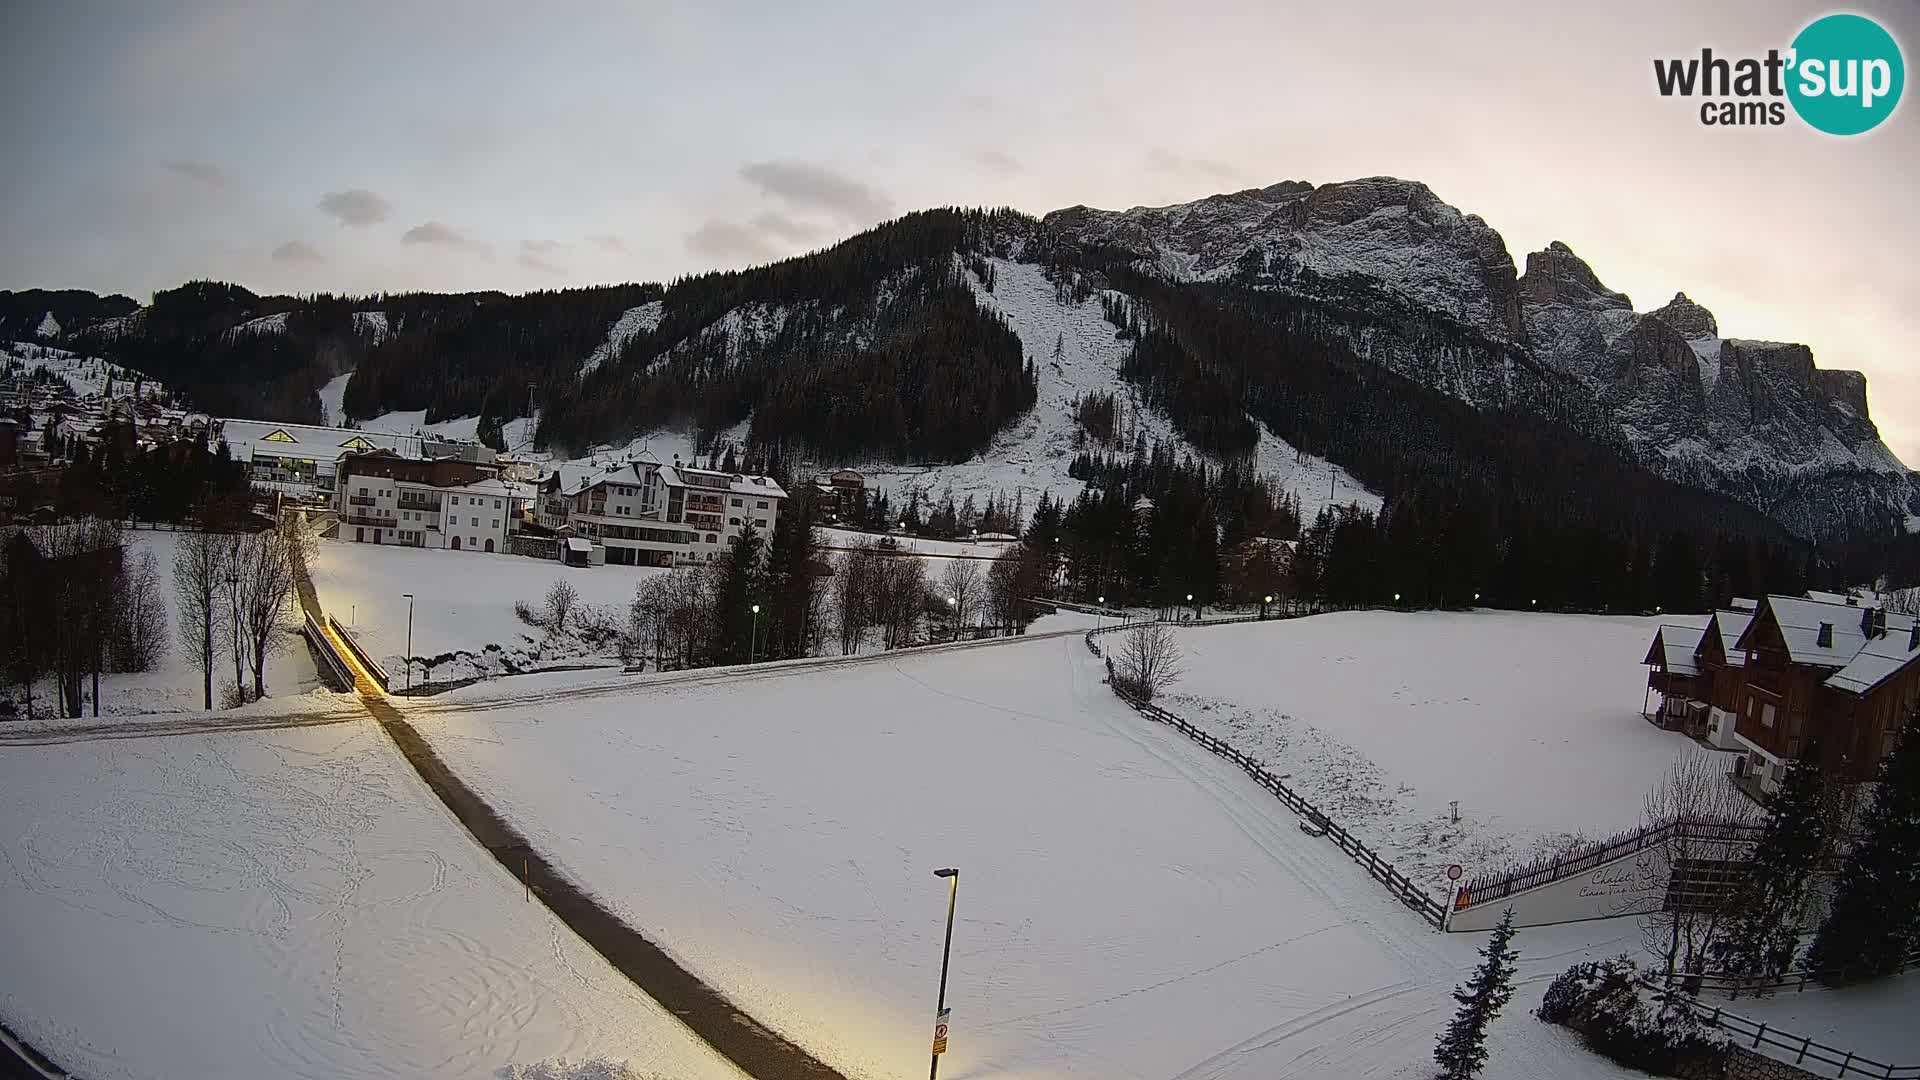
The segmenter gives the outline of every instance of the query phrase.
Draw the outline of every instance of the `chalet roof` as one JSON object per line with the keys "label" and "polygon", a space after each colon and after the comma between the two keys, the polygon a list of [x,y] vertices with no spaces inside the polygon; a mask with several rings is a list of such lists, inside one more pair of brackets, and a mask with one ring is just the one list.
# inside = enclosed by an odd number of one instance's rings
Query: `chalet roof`
{"label": "chalet roof", "polygon": [[[1709,623],[1709,628],[1715,630],[1719,635],[1726,662],[1730,667],[1744,667],[1745,652],[1738,648],[1738,642],[1754,618],[1754,609],[1730,609],[1717,610]],[[1741,602],[1737,599],[1733,602],[1737,605]]]}
{"label": "chalet roof", "polygon": [[[1859,694],[1869,691],[1920,658],[1920,639],[1913,616],[1885,613],[1873,606],[1847,602],[1843,596],[1838,602],[1769,595],[1764,605],[1779,627],[1792,663],[1832,669],[1823,684],[1838,691]],[[1864,626],[1871,612],[1884,619],[1885,632],[1869,637]],[[1827,645],[1819,643],[1822,623],[1831,627]]]}
{"label": "chalet roof", "polygon": [[1824,686],[1859,695],[1869,691],[1920,658],[1920,647],[1909,647],[1918,644],[1909,619],[1907,628],[1896,629],[1894,623],[1897,616],[1888,616],[1888,633],[1873,637],[1848,664],[1826,680]]}
{"label": "chalet roof", "polygon": [[1758,604],[1757,600],[1749,598],[1735,597],[1730,602],[1731,609],[1748,613],[1750,615],[1757,610]]}
{"label": "chalet roof", "polygon": [[1674,624],[1662,624],[1658,629],[1652,646],[1645,662],[1651,664],[1658,658],[1666,672],[1684,675],[1696,675],[1699,670],[1694,656],[1704,634],[1704,629]]}

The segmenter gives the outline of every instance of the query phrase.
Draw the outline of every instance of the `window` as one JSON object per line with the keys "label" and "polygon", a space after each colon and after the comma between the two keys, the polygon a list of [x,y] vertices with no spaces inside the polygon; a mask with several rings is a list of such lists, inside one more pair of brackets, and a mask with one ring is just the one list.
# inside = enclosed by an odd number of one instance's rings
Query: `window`
{"label": "window", "polygon": [[493,499],[493,509],[497,510],[501,508],[501,501],[498,499]]}
{"label": "window", "polygon": [[468,546],[471,548],[475,548],[477,544],[477,538],[470,536],[468,539]]}
{"label": "window", "polygon": [[365,486],[360,486],[357,492],[359,495],[364,496],[367,494],[367,490]]}
{"label": "window", "polygon": [[768,503],[764,499],[756,502],[756,508],[763,510],[768,508]]}
{"label": "window", "polygon": [[479,524],[479,519],[476,515],[470,519],[472,526],[477,528]]}
{"label": "window", "polygon": [[453,505],[459,505],[460,500],[458,496],[450,496],[450,503]]}
{"label": "window", "polygon": [[497,529],[499,526],[499,519],[496,519],[491,520],[490,527]]}
{"label": "window", "polygon": [[729,517],[729,525],[733,526],[737,526],[741,525],[741,519],[737,517]]}
{"label": "window", "polygon": [[767,523],[766,519],[756,519],[754,523],[756,527],[765,530],[767,527]]}
{"label": "window", "polygon": [[731,507],[742,507],[742,500],[739,498],[733,498],[731,501]]}
{"label": "window", "polygon": [[717,542],[716,534],[708,533],[705,538],[705,542],[709,544],[713,544]]}
{"label": "window", "polygon": [[1771,728],[1775,726],[1776,712],[1775,705],[1767,704],[1763,706],[1761,713],[1761,721],[1764,727]]}

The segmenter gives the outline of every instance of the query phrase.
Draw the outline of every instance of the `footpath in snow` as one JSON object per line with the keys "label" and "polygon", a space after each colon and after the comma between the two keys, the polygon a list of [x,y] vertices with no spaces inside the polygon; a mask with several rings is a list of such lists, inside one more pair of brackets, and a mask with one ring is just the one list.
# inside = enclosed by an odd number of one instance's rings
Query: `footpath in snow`
{"label": "footpath in snow", "polygon": [[0,748],[0,935],[0,1018],[57,1063],[88,1080],[166,1077],[490,1077],[560,1059],[625,1061],[641,1074],[716,1080],[739,1075],[535,903],[459,828],[371,722],[324,728]]}

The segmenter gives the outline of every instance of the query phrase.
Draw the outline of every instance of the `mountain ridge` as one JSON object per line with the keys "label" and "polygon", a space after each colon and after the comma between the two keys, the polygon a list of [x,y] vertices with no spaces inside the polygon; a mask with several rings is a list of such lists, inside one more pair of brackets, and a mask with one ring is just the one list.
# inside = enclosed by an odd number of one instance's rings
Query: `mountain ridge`
{"label": "mountain ridge", "polygon": [[[1903,524],[1916,507],[1911,475],[1878,438],[1861,373],[1818,368],[1807,346],[1724,337],[1713,314],[1683,295],[1644,313],[1559,240],[1515,263],[1503,237],[1482,218],[1449,205],[1419,181],[1371,177],[1322,185],[1292,180],[1160,207],[1059,209],[1037,219],[1008,211],[921,211],[803,257],[673,283],[526,294],[403,294],[375,299],[258,297],[234,286],[193,285],[196,311],[163,319],[154,312],[185,303],[173,289],[131,313],[124,298],[102,298],[96,316],[78,296],[30,315],[28,293],[0,294],[0,335],[31,339],[54,320],[52,340],[140,367],[142,359],[188,369],[151,373],[193,392],[194,376],[244,369],[279,380],[253,396],[255,410],[317,419],[319,384],[352,369],[344,403],[351,416],[410,409],[482,417],[481,429],[539,407],[542,439],[564,448],[617,440],[673,420],[722,431],[751,418],[758,443],[802,442],[844,457],[936,463],[983,452],[1034,397],[1009,383],[1007,346],[969,310],[998,321],[967,275],[991,291],[989,258],[1042,266],[1065,304],[1108,293],[1149,322],[1159,315],[1124,283],[1153,281],[1222,298],[1273,293],[1307,305],[1294,314],[1342,337],[1355,356],[1487,413],[1517,407],[1565,424],[1672,481],[1738,498],[1806,537],[1872,536]],[[1255,368],[1183,382],[1175,409],[1215,408],[1227,382],[1245,388],[1271,374]],[[834,386],[898,387],[820,419]],[[953,408],[920,409],[912,395],[951,377]],[[922,355],[947,357],[915,374],[901,366]],[[1028,367],[1047,359],[1025,340],[1016,346]],[[1252,446],[1237,432],[1220,446]]]}

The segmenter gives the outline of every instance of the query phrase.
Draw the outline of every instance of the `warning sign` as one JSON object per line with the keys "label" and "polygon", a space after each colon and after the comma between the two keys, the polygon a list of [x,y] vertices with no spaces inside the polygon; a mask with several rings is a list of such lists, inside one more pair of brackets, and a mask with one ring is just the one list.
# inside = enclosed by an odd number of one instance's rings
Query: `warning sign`
{"label": "warning sign", "polygon": [[937,1055],[943,1054],[947,1051],[948,1041],[948,1021],[951,1009],[944,1008],[939,1011],[937,1015],[932,1046],[932,1054]]}

